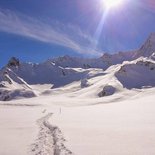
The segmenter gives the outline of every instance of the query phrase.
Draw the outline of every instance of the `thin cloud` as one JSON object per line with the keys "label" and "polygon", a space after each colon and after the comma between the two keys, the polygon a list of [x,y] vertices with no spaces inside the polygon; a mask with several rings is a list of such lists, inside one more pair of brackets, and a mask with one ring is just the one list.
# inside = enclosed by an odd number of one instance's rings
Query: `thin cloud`
{"label": "thin cloud", "polygon": [[100,55],[101,53],[100,51],[94,48],[94,45],[95,41],[87,34],[83,32],[78,28],[72,25],[64,25],[58,22],[49,24],[49,22],[46,23],[40,20],[18,13],[8,10],[0,10],[0,31],[1,31],[18,35],[33,39],[39,41],[44,42],[50,44],[54,44],[66,47],[73,50],[74,51],[81,54]]}

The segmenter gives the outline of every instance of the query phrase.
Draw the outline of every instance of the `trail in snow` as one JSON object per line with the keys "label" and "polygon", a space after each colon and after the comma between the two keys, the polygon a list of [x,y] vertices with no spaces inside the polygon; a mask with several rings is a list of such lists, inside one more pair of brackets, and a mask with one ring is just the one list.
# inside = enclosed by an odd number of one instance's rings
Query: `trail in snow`
{"label": "trail in snow", "polygon": [[38,124],[40,129],[37,140],[36,141],[32,146],[31,150],[33,155],[73,155],[73,154],[70,150],[66,148],[65,144],[64,144],[66,140],[64,138],[60,129],[56,126],[51,125],[48,121],[49,119],[53,114],[54,113],[50,113],[48,114],[37,121]]}

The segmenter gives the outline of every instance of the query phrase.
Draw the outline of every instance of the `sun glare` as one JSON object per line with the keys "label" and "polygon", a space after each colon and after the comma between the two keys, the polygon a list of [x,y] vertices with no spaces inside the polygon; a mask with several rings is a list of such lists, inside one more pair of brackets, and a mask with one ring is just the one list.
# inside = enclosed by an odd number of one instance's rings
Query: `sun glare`
{"label": "sun glare", "polygon": [[123,0],[102,0],[103,3],[103,7],[107,9],[114,8],[112,7],[117,7],[122,4]]}

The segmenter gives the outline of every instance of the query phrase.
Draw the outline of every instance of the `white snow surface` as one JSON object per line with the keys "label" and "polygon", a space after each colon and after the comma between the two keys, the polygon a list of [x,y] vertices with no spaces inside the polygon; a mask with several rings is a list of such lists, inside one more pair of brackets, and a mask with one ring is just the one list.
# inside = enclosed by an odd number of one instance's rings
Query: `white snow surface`
{"label": "white snow surface", "polygon": [[[0,150],[0,154],[5,155],[23,155],[32,154],[50,155],[54,154],[58,155],[67,154],[91,155],[108,154],[113,155],[117,154],[122,155],[126,154],[147,155],[145,154],[154,155],[155,153],[155,132],[155,104],[154,106],[155,95],[154,97],[155,89],[153,88],[137,90],[130,90],[130,93],[125,91],[120,95],[113,95],[110,97],[95,98],[88,94],[83,98],[79,97],[80,92],[75,95],[76,91],[70,85],[69,88],[63,88],[51,93],[52,94],[29,99],[15,100],[7,102],[0,102],[0,137],[1,141]],[[76,87],[76,83],[72,84]]]}
{"label": "white snow surface", "polygon": [[[136,60],[112,66],[105,71],[101,69],[97,69],[93,68],[89,69],[72,69],[80,74],[85,73],[84,84],[90,83],[84,87],[81,87],[81,80],[72,82],[62,87],[55,88],[51,89],[51,84],[39,85],[30,85],[25,89],[30,89],[38,95],[34,98],[6,101],[0,101],[0,140],[0,154],[5,155],[73,155],[71,154],[80,155],[105,155],[129,155],[133,154],[138,155],[155,155],[155,106],[154,102],[155,98],[155,91],[154,84],[155,78],[153,69],[155,62],[152,60],[144,58],[140,58]],[[145,79],[138,77],[141,75],[154,78],[148,83],[146,82],[142,87],[132,85],[132,88],[127,88],[129,80],[132,84],[134,82],[130,79],[141,81]],[[99,97],[98,95],[102,90],[106,90],[107,86],[116,90],[108,96]],[[126,75],[120,71],[125,67],[126,71]],[[121,76],[121,80],[116,76]]]}

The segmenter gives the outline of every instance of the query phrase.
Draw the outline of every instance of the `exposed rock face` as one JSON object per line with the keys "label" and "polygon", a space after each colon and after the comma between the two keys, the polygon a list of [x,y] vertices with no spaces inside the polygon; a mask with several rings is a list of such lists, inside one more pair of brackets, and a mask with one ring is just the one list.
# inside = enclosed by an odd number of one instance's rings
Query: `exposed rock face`
{"label": "exposed rock face", "polygon": [[14,57],[13,57],[9,60],[8,65],[8,67],[15,66],[16,67],[20,65],[19,59],[18,59]]}
{"label": "exposed rock face", "polygon": [[24,98],[29,98],[36,97],[35,93],[33,91],[29,90],[25,90],[21,89],[11,90],[1,89],[0,92],[0,101],[9,101],[13,99]]}
{"label": "exposed rock face", "polygon": [[85,78],[81,80],[81,88],[84,88],[89,86],[88,80],[89,79]]}
{"label": "exposed rock face", "polygon": [[97,95],[100,97],[109,96],[114,94],[115,92],[115,88],[113,86],[109,85],[108,85],[104,87],[102,91]]}

